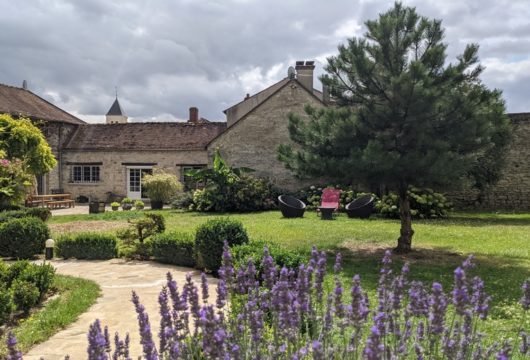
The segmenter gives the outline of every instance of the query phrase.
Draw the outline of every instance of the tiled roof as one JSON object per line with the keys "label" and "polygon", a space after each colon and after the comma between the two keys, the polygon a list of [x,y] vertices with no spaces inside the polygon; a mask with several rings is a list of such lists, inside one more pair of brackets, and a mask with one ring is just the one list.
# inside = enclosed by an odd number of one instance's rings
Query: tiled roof
{"label": "tiled roof", "polygon": [[142,123],[112,124],[89,124],[79,126],[66,148],[72,150],[175,150],[203,150],[210,141],[226,129],[226,123],[220,122],[199,123],[195,124],[175,122],[144,122]]}
{"label": "tiled roof", "polygon": [[73,124],[84,124],[85,122],[70,114],[45,100],[26,89],[0,84],[0,113],[7,113],[14,116],[27,117],[33,119],[63,122]]}
{"label": "tiled roof", "polygon": [[515,123],[521,122],[524,121],[530,121],[530,113],[508,113],[509,118]]}

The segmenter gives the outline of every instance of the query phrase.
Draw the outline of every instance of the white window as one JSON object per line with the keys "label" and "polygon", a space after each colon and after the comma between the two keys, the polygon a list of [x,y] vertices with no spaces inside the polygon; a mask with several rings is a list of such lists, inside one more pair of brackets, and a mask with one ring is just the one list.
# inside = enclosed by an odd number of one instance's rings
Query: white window
{"label": "white window", "polygon": [[100,166],[88,165],[74,165],[71,169],[71,182],[76,183],[96,183],[100,181]]}

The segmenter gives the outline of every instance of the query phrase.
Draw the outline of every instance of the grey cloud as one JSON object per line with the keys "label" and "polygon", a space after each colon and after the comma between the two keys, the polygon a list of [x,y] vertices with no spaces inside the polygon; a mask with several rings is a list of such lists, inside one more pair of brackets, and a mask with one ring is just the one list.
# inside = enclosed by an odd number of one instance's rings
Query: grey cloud
{"label": "grey cloud", "polygon": [[[106,112],[113,101],[115,85],[119,87],[120,99],[127,114],[136,120],[159,119],[186,119],[188,106],[199,106],[202,116],[215,120],[223,120],[223,108],[241,100],[248,88],[254,91],[285,76],[287,68],[293,60],[316,58],[335,53],[338,44],[345,41],[347,35],[338,30],[373,18],[391,6],[392,1],[338,0],[325,2],[320,0],[262,1],[231,0],[203,1],[188,0],[172,1],[131,0],[116,2],[99,0],[65,1],[58,0],[19,2],[0,0],[0,42],[3,52],[0,62],[0,82],[19,86],[23,79],[28,79],[32,90],[48,98],[67,110],[91,119]],[[430,17],[442,18],[447,29],[449,61],[462,51],[467,42],[481,43],[481,59],[489,60],[484,79],[488,85],[504,89],[509,111],[525,110],[524,95],[529,89],[524,66],[506,66],[506,64],[523,62],[530,55],[528,50],[530,22],[526,18],[530,7],[526,1],[453,1],[418,0],[405,2],[418,7],[420,13]],[[271,73],[280,63],[285,68]],[[506,72],[511,74],[512,81],[506,81]],[[322,74],[322,63],[316,71]]]}

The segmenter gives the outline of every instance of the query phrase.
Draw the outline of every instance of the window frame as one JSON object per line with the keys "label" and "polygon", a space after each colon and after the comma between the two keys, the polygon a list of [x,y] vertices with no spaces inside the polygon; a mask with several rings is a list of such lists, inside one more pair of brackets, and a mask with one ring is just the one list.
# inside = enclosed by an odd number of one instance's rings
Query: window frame
{"label": "window frame", "polygon": [[70,183],[79,184],[95,184],[101,182],[101,165],[87,164],[77,164],[71,165],[70,174]]}

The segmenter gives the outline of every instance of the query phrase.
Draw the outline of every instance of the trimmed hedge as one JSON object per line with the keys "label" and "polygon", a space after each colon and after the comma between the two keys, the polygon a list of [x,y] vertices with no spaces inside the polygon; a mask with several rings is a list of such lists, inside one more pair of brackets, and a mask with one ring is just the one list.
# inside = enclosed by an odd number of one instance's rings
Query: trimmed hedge
{"label": "trimmed hedge", "polygon": [[8,220],[0,226],[0,256],[7,257],[11,257],[21,259],[28,259],[42,253],[45,247],[45,242],[49,237],[49,230],[47,225],[40,219],[33,217],[27,217],[25,218],[17,218]]}
{"label": "trimmed hedge", "polygon": [[193,267],[196,265],[195,252],[195,242],[193,237],[190,233],[174,232],[168,232],[155,235],[151,240],[151,244],[152,254],[156,261],[182,266]]}
{"label": "trimmed hedge", "polygon": [[248,243],[248,236],[241,222],[225,218],[220,218],[209,220],[203,224],[197,227],[195,239],[195,248],[197,256],[197,265],[201,268],[216,272],[221,266],[224,242],[226,241],[229,246],[239,245]]}
{"label": "trimmed hedge", "polygon": [[261,269],[264,252],[264,248],[267,247],[271,256],[274,260],[276,265],[280,268],[285,267],[293,269],[297,269],[302,264],[306,262],[307,258],[298,252],[284,248],[279,245],[262,241],[252,241],[247,244],[240,245],[232,247],[231,250],[235,267],[238,268],[247,266],[249,260],[252,260],[258,273],[261,274]]}
{"label": "trimmed hedge", "polygon": [[65,258],[88,259],[99,259],[104,260],[114,258],[117,256],[117,240],[115,235],[88,232],[87,233],[69,234],[59,237],[56,242],[55,248],[58,256]]}
{"label": "trimmed hedge", "polygon": [[14,218],[35,217],[41,219],[42,221],[46,221],[52,216],[50,209],[46,208],[21,208],[23,209],[16,210],[4,211],[0,212],[0,222],[4,222]]}

